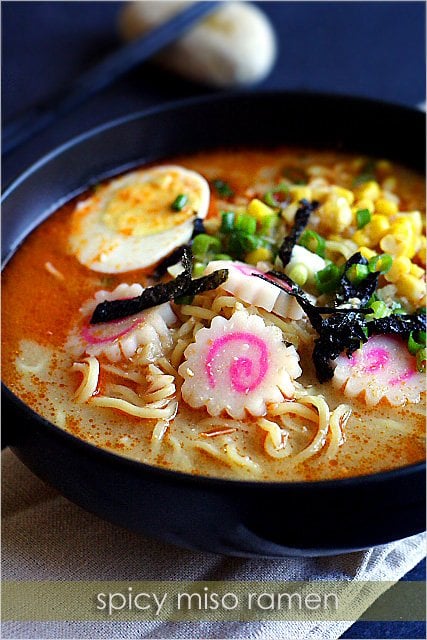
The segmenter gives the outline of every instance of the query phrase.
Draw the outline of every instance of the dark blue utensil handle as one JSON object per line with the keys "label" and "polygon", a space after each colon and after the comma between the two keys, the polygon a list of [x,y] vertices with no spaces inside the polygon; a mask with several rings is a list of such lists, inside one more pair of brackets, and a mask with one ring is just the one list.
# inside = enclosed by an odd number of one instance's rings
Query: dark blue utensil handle
{"label": "dark blue utensil handle", "polygon": [[37,105],[9,122],[3,129],[2,146],[2,153],[6,154],[48,126],[59,117],[71,111],[94,95],[108,86],[117,78],[148,59],[173,42],[181,36],[195,24],[218,7],[222,3],[215,1],[202,1],[190,6],[161,25],[153,29],[142,38],[130,43],[105,59],[79,77],[68,91],[45,103]]}

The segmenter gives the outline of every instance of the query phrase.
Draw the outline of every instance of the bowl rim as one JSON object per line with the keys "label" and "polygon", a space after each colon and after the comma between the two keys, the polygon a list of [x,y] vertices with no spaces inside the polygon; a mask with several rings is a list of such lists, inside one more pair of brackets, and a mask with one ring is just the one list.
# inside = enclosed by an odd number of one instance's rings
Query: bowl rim
{"label": "bowl rim", "polygon": [[[3,394],[32,420],[38,422],[54,436],[64,440],[73,447],[82,448],[91,456],[99,456],[112,464],[119,464],[137,472],[161,477],[167,481],[178,480],[182,483],[198,484],[217,487],[286,490],[286,489],[305,490],[340,489],[346,487],[358,487],[368,484],[376,484],[423,473],[426,469],[426,460],[384,471],[347,477],[309,481],[251,480],[192,474],[142,462],[91,443],[54,424],[36,412],[22,400],[2,381],[1,385]],[[107,121],[71,138],[43,155],[15,178],[12,179],[2,192],[0,203],[5,202],[25,180],[38,170],[69,149],[111,129],[139,119],[164,113],[212,103],[253,97],[266,98],[282,97],[331,100],[344,103],[349,102],[372,107],[382,107],[424,119],[424,114],[419,108],[386,101],[347,94],[299,90],[272,90],[238,90],[192,97],[171,101],[127,114]],[[21,244],[2,258],[2,271]],[[16,446],[11,442],[10,446],[13,450]],[[71,195],[66,201],[75,197]],[[2,419],[8,419],[5,414]]]}
{"label": "bowl rim", "polygon": [[[107,463],[123,466],[138,473],[160,476],[166,481],[179,481],[186,484],[195,482],[216,487],[224,486],[228,488],[235,488],[268,489],[282,490],[289,489],[302,490],[313,489],[317,490],[328,489],[332,490],[345,487],[352,487],[356,488],[368,484],[380,484],[394,479],[417,475],[425,471],[426,463],[421,461],[393,469],[378,472],[347,477],[308,481],[252,480],[193,474],[143,462],[91,443],[56,425],[39,414],[17,396],[2,382],[2,393],[18,406],[19,410],[27,414],[28,418],[39,423],[55,437],[63,440],[73,447],[81,448],[90,456],[100,457],[105,459]],[[12,441],[9,446],[14,449],[15,445]],[[15,446],[19,451],[19,443]],[[3,420],[8,418],[4,415]]]}
{"label": "bowl rim", "polygon": [[304,90],[282,90],[278,89],[264,90],[234,90],[174,100],[129,113],[106,121],[72,137],[41,156],[38,160],[32,163],[17,176],[11,179],[1,193],[0,203],[4,202],[21,183],[34,172],[70,148],[102,133],[107,130],[138,119],[170,111],[183,110],[189,107],[200,106],[209,103],[256,97],[264,99],[280,97],[332,100],[338,102],[358,103],[367,107],[382,107],[409,114],[416,117],[425,118],[425,112],[414,106],[360,96],[354,96],[350,94]]}

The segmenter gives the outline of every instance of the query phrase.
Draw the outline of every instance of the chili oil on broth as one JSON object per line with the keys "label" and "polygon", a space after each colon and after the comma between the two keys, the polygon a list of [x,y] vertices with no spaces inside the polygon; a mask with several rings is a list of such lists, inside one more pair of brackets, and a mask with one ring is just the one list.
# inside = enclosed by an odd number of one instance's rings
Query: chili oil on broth
{"label": "chili oil on broth", "polygon": [[[82,266],[67,248],[73,202],[66,205],[46,221],[29,236],[5,270],[3,276],[3,379],[12,391],[38,413],[60,427],[96,445],[137,460],[200,475],[266,480],[314,480],[354,476],[402,466],[424,459],[424,403],[391,408],[386,401],[368,409],[362,400],[344,398],[353,411],[343,430],[343,441],[332,456],[321,450],[299,464],[294,464],[288,459],[275,459],[265,454],[266,431],[259,428],[255,417],[238,420],[225,416],[213,418],[203,409],[194,409],[181,401],[176,416],[156,438],[152,435],[158,421],[133,417],[116,410],[75,403],[74,395],[81,379],[80,373],[71,369],[74,359],[64,348],[67,337],[80,320],[79,307],[100,289],[113,290],[120,282],[150,284],[148,269],[120,274],[102,274]],[[272,151],[218,151],[174,159],[175,163],[200,173],[210,181],[217,178],[227,179],[243,202],[249,192],[257,193],[267,190],[285,165],[301,167],[320,166],[331,181],[344,187],[350,187],[357,171],[355,158],[351,155],[290,149]],[[343,402],[343,395],[329,383],[317,383],[310,361],[311,345],[302,343],[299,348],[304,374],[297,381],[313,395],[324,394],[332,411]],[[422,209],[424,186],[422,179],[406,169],[394,167],[401,210]],[[296,450],[302,451],[316,435],[316,426],[308,420],[293,416],[288,420],[297,431]],[[208,218],[215,218],[218,207],[224,208],[220,198],[212,192]],[[110,382],[118,379],[101,369],[99,392]],[[233,464],[223,453],[227,450],[237,452]],[[35,301],[34,282],[38,283]]]}

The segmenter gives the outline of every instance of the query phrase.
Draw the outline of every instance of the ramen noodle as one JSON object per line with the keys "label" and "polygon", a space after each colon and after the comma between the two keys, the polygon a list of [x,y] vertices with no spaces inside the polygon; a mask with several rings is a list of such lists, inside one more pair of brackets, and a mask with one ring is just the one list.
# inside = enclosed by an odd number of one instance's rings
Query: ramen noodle
{"label": "ramen noodle", "polygon": [[32,232],[5,268],[3,276],[3,380],[19,398],[51,422],[94,445],[146,463],[193,474],[240,479],[288,481],[342,478],[400,467],[424,459],[425,363],[425,230],[424,180],[414,172],[386,161],[333,152],[282,148],[274,150],[213,151],[137,169],[93,188],[59,210]]}

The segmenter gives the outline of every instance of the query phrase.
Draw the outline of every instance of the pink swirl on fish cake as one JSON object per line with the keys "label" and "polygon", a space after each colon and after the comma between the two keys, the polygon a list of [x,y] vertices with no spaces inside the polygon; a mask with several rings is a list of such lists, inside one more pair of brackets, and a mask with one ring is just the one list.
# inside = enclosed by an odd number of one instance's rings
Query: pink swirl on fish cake
{"label": "pink swirl on fish cake", "polygon": [[135,317],[115,320],[95,325],[85,324],[81,330],[81,335],[88,344],[103,344],[114,341],[122,337],[128,333],[134,328],[136,324],[140,324],[144,320],[140,315]]}
{"label": "pink swirl on fish cake", "polygon": [[229,371],[231,385],[234,390],[240,393],[248,393],[256,389],[266,376],[268,369],[268,350],[263,340],[253,334],[245,332],[233,332],[216,339],[210,348],[205,363],[205,369],[208,380],[211,387],[215,388],[216,384],[215,375],[215,362],[221,355],[221,351],[225,348],[232,342],[241,342],[248,345],[259,353],[257,362],[246,356],[239,357],[234,356],[233,362],[230,364]]}

